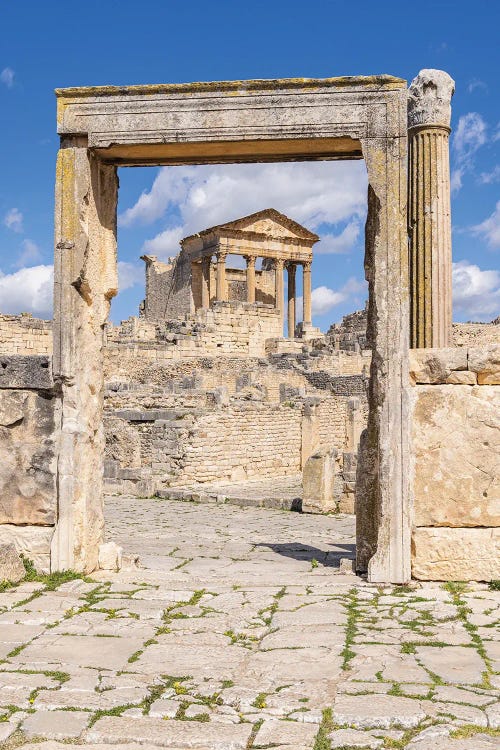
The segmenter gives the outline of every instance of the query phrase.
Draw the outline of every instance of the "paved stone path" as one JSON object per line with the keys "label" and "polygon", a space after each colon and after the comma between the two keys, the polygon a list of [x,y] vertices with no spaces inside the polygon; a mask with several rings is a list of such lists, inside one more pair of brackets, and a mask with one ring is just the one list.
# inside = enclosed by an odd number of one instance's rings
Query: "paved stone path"
{"label": "paved stone path", "polygon": [[193,484],[187,487],[159,490],[157,494],[163,498],[189,500],[187,501],[233,504],[243,507],[259,507],[275,509],[295,510],[300,511],[302,507],[302,497],[303,493],[302,480],[302,474],[292,474],[287,476],[280,476],[257,480],[248,480],[241,482],[225,482],[197,484]]}
{"label": "paved stone path", "polygon": [[93,575],[91,579],[27,581],[0,594],[0,747],[37,750],[104,749],[245,750],[270,747],[285,750],[323,750],[343,748],[409,748],[413,750],[493,750],[499,744],[498,661],[500,648],[494,637],[498,622],[500,594],[480,585],[377,587],[338,570],[339,558],[354,556],[352,517],[316,517],[275,510],[116,497],[107,502],[108,536],[122,543],[129,558],[139,554],[143,567]]}

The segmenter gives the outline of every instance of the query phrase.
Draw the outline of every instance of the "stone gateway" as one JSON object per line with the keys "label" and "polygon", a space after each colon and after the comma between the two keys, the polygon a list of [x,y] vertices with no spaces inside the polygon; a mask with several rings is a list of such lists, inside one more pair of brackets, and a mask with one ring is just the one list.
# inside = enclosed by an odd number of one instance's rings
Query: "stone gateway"
{"label": "stone gateway", "polygon": [[[26,318],[0,322],[5,345],[0,374],[0,449],[9,468],[9,487],[1,503],[0,544],[13,544],[44,570],[91,571],[120,564],[116,547],[104,547],[103,482],[162,492],[196,481],[195,494],[204,483],[273,480],[280,474],[305,475],[306,510],[356,510],[358,572],[366,571],[370,582],[406,583],[411,579],[498,578],[498,457],[499,342],[451,348],[451,251],[448,138],[453,81],[444,71],[422,70],[408,89],[405,80],[389,76],[219,82],[146,86],[57,89],[57,123],[61,142],[56,171],[54,328]],[[117,167],[322,159],[365,159],[368,178],[368,211],[365,235],[365,271],[369,289],[368,309],[323,336],[311,323],[311,266],[316,235],[272,208],[207,229],[182,241],[180,255],[166,264],[146,255],[146,297],[139,316],[116,326],[107,323],[111,300],[117,292]],[[304,320],[297,324],[296,267],[303,267]],[[243,255],[245,268],[230,268],[229,257]],[[453,440],[447,438],[450,413],[454,420]],[[288,296],[284,295],[284,270],[288,277]]]}

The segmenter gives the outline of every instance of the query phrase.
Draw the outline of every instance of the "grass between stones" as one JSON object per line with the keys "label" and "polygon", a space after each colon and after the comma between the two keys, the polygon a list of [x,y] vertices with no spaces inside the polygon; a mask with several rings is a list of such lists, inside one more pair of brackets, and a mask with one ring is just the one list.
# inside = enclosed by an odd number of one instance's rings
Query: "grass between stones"
{"label": "grass between stones", "polygon": [[331,750],[331,742],[328,735],[335,729],[335,725],[333,721],[331,708],[325,708],[322,713],[322,720],[320,724],[313,748],[313,750]]}
{"label": "grass between stones", "polygon": [[470,725],[464,725],[450,733],[450,737],[454,739],[468,739],[480,734],[485,734],[494,737],[500,737],[500,728],[495,729],[491,728],[480,727],[476,725],[468,724]]}
{"label": "grass between stones", "polygon": [[349,670],[349,663],[355,655],[355,652],[351,650],[357,631],[357,623],[361,613],[359,608],[357,592],[357,588],[352,588],[348,595],[348,600],[346,606],[348,616],[345,634],[345,643],[344,648],[341,653],[343,659],[342,668],[344,670]]}
{"label": "grass between stones", "polygon": [[486,689],[492,689],[491,678],[490,678],[494,671],[490,660],[487,654],[482,641],[479,635],[477,626],[469,621],[468,614],[472,611],[467,606],[462,596],[467,590],[467,585],[462,582],[447,582],[442,587],[449,592],[453,603],[457,607],[458,618],[462,623],[464,628],[469,634],[474,648],[485,663],[486,669],[483,673],[483,677],[482,682],[477,686]]}
{"label": "grass between stones", "polygon": [[[270,626],[274,615],[278,608],[280,599],[285,595],[286,591],[286,587],[284,585],[273,597],[273,601],[270,606],[263,609],[259,610],[257,614],[262,620],[265,625]],[[265,613],[269,613],[265,617]]]}

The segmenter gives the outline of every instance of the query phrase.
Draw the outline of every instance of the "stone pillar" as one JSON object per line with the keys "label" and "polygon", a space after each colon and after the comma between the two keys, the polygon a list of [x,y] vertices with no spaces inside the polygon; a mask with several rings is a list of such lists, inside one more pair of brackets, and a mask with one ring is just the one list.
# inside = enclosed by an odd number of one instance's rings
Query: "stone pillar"
{"label": "stone pillar", "polygon": [[227,253],[220,251],[216,253],[217,261],[216,288],[216,301],[227,301],[227,291],[225,265]]}
{"label": "stone pillar", "polygon": [[76,138],[63,141],[58,155],[56,181],[54,293],[54,341],[53,372],[62,402],[57,470],[57,497],[58,517],[51,545],[51,571],[72,569],[81,572],[90,572],[98,566],[98,546],[103,540],[104,525],[102,480],[104,461],[103,396],[103,329],[108,317],[111,300],[118,290],[116,246],[116,216],[118,181],[115,167],[101,162],[88,149],[86,139]]}
{"label": "stone pillar", "polygon": [[247,265],[246,273],[247,291],[247,302],[252,304],[255,303],[255,268],[256,258],[252,256],[245,256]]}
{"label": "stone pillar", "polygon": [[312,294],[311,285],[311,262],[309,261],[303,264],[303,323],[306,325],[312,325],[312,315],[311,292]]}
{"label": "stone pillar", "polygon": [[451,98],[454,92],[454,81],[445,71],[427,69],[421,71],[411,83],[408,94],[409,177],[408,190],[408,226],[410,242],[410,344],[411,348],[432,347],[447,347],[451,345],[452,307],[452,261],[450,195],[449,141],[451,108]]}
{"label": "stone pillar", "polygon": [[204,257],[201,262],[201,280],[202,302],[202,309],[208,309],[210,305],[210,273],[211,257]]}
{"label": "stone pillar", "polygon": [[287,265],[288,281],[288,337],[293,339],[295,335],[296,319],[296,263],[290,263]]}
{"label": "stone pillar", "polygon": [[283,321],[284,307],[284,284],[283,279],[284,265],[284,261],[281,259],[276,259],[275,264],[275,288],[276,308],[280,313],[281,318]]}
{"label": "stone pillar", "polygon": [[335,467],[336,449],[316,453],[309,457],[304,466],[303,473],[303,489],[302,512],[321,514],[332,512],[336,509],[336,503],[334,497]]}

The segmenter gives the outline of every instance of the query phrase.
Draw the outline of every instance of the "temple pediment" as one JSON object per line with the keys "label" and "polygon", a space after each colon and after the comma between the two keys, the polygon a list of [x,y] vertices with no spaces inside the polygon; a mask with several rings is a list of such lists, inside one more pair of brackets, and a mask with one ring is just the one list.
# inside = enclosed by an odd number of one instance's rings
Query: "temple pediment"
{"label": "temple pediment", "polygon": [[[258,236],[262,238],[285,240],[300,240],[310,245],[318,241],[319,237],[306,228],[275,209],[268,208],[238,219],[208,228],[193,236],[203,237],[208,235],[229,236],[234,237],[241,233],[242,238],[251,235]],[[192,238],[188,237],[181,241],[181,245]]]}
{"label": "temple pediment", "polygon": [[268,208],[255,213],[227,223],[220,225],[219,229],[224,230],[228,230],[257,233],[281,238],[285,237],[309,240],[314,242],[318,240],[318,236],[292,219],[272,208]]}

